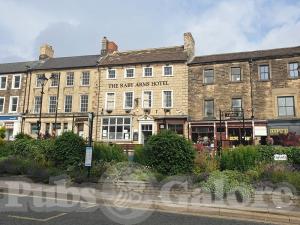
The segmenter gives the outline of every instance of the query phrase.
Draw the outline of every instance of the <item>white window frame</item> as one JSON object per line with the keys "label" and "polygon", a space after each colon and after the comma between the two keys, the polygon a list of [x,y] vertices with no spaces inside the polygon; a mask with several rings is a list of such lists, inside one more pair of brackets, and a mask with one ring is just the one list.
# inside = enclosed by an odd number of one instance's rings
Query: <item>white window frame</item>
{"label": "white window frame", "polygon": [[[107,72],[107,74],[106,78],[110,80],[115,80],[117,76],[117,74],[116,69],[109,69],[108,67]],[[110,78],[109,75],[109,71],[111,70],[115,71],[115,77],[114,78]]]}
{"label": "white window frame", "polygon": [[[153,95],[153,91],[151,90],[143,90],[142,95],[142,108],[146,109],[150,108],[149,109],[153,107],[153,98],[154,100]],[[145,107],[144,104],[144,93],[146,92],[151,92],[151,107]]]}
{"label": "white window frame", "polygon": [[[48,113],[55,113],[57,110],[57,106],[58,106],[57,102],[58,100],[56,95],[51,95],[50,97],[49,95],[48,109]],[[50,107],[51,97],[55,97],[56,99],[55,111],[54,112],[50,112]]]}
{"label": "white window frame", "polygon": [[[22,83],[21,84],[22,80],[22,74],[14,74],[13,76],[12,85],[12,89],[21,89]],[[15,77],[16,77],[19,76],[20,78],[19,87],[16,88],[15,85]]]}
{"label": "white window frame", "polygon": [[[81,74],[80,81],[80,85],[83,86],[90,86],[91,80],[91,75],[90,71],[82,71]],[[83,77],[84,73],[88,73],[89,75],[89,80],[88,84],[83,84]]]}
{"label": "white window frame", "polygon": [[[125,91],[123,95],[123,109],[133,109],[134,107],[134,91]],[[127,107],[125,106],[126,100],[126,93],[132,93],[132,107]]]}
{"label": "white window frame", "polygon": [[[295,69],[297,70],[290,70],[290,65],[293,64],[297,64],[298,68],[300,66],[299,62],[296,62],[292,61],[294,62],[289,62],[288,65],[288,77],[291,79],[298,79],[300,77],[299,70]],[[291,72],[292,71],[296,71],[298,76],[290,76]]]}
{"label": "white window frame", "polygon": [[0,113],[4,113],[5,105],[5,97],[0,97],[0,99],[3,99],[3,108],[1,112],[0,110]]}
{"label": "white window frame", "polygon": [[[152,66],[146,67],[148,66],[144,67],[143,68],[143,77],[154,77],[154,70]],[[152,70],[152,75],[150,76],[145,76],[145,69],[147,68],[151,68]]]}
{"label": "white window frame", "polygon": [[[33,112],[34,114],[38,114],[39,112],[38,110],[38,112],[34,109],[36,109],[36,97],[39,97],[40,99],[40,101],[41,101],[41,96],[40,95],[38,96],[34,96],[33,108]],[[41,110],[41,103],[42,102],[40,102],[39,106],[39,110]]]}
{"label": "white window frame", "polygon": [[[68,94],[64,96],[64,112],[67,113],[72,113],[73,109],[73,95],[70,95]],[[67,96],[71,96],[72,101],[71,104],[71,111],[70,112],[66,112],[66,102]]]}
{"label": "white window frame", "polygon": [[[74,85],[75,80],[75,76],[74,72],[67,72],[66,75],[66,87],[73,87]],[[68,85],[68,76],[72,74],[73,76],[73,84],[72,85]]]}
{"label": "white window frame", "polygon": [[0,80],[2,77],[6,77],[5,88],[1,88],[1,84],[0,86],[0,90],[7,90],[8,76],[6,75],[0,75]]}
{"label": "white window frame", "polygon": [[[101,120],[101,140],[110,141],[115,141],[113,142],[120,141],[132,141],[133,139],[133,118],[130,116],[103,116]],[[119,118],[123,118],[123,124],[119,126],[122,126],[124,128],[125,126],[129,126],[130,128],[130,133],[129,131],[130,137],[129,139],[123,139],[125,138],[119,139],[117,139],[117,134],[114,139],[110,139],[109,136],[110,131],[109,130],[111,126],[112,126],[110,122],[111,118],[115,118],[117,120]],[[106,138],[103,138],[103,128],[104,126],[108,127],[107,134]],[[129,124],[125,124],[124,121],[126,117],[126,119],[128,118],[130,119],[130,123]],[[108,124],[106,125],[103,124],[103,120],[105,119],[108,119]],[[117,122],[116,120],[116,125],[114,126],[117,126]],[[110,93],[114,93],[112,92],[107,92]],[[115,134],[117,133],[115,130]]]}
{"label": "white window frame", "polygon": [[[174,99],[173,90],[162,90],[162,99],[161,97],[162,103],[162,108],[165,109],[169,109],[173,108]],[[164,106],[164,92],[167,92],[165,91],[170,91],[171,93],[171,101],[172,99],[171,103],[171,107],[168,107]]]}
{"label": "white window frame", "polygon": [[[174,69],[173,65],[166,65],[162,66],[162,76],[169,77],[173,77],[174,75]],[[170,75],[165,75],[165,71],[164,68],[166,67],[171,67],[172,69],[172,74]]]}
{"label": "white window frame", "polygon": [[87,101],[88,99],[87,110],[88,111],[83,111],[86,112],[90,111],[89,110],[89,106],[90,100],[89,102],[90,98],[88,94],[81,94],[80,97],[80,105],[79,106],[80,112],[83,112],[82,110],[82,106],[81,108],[82,104],[82,96],[88,96]]}
{"label": "white window frame", "polygon": [[42,86],[38,86],[38,82],[39,78],[37,77],[42,76],[46,74],[44,74],[39,73],[35,75],[35,88],[42,88]]}
{"label": "white window frame", "polygon": [[50,81],[50,87],[58,87],[59,85],[59,81],[60,83],[59,78],[60,80],[59,75],[60,77],[59,73],[53,72],[55,73],[51,73],[51,77],[54,75],[58,76],[57,77],[57,85],[53,85],[53,81],[55,81],[53,79],[49,79]]}
{"label": "white window frame", "polygon": [[[124,71],[124,78],[132,79],[135,78],[135,68],[133,67],[127,67],[129,68],[125,68]],[[133,69],[133,77],[128,77],[127,74],[127,69]]]}
{"label": "white window frame", "polygon": [[[19,100],[19,96],[10,96],[9,108],[9,112],[12,113],[17,113],[18,112]],[[18,99],[17,102],[16,111],[12,111],[12,100],[13,98],[17,98]]]}
{"label": "white window frame", "polygon": [[[114,92],[106,92],[105,97],[105,109],[108,110],[114,110],[115,109],[116,101],[116,93]],[[114,94],[114,105],[112,109],[108,108],[107,107],[108,94],[111,94],[109,93]]]}

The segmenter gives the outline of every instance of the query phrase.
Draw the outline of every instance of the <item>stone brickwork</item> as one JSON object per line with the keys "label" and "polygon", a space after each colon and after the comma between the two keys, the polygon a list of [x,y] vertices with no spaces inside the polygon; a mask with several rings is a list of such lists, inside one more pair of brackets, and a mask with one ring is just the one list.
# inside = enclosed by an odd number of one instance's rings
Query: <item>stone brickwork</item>
{"label": "stone brickwork", "polygon": [[[282,58],[259,60],[253,60],[250,64],[248,61],[220,63],[209,63],[194,65],[190,65],[189,70],[189,115],[192,120],[206,120],[204,113],[204,99],[214,99],[214,117],[218,118],[220,108],[222,111],[231,109],[231,98],[242,98],[243,106],[245,113],[245,118],[250,119],[252,115],[252,107],[254,118],[263,120],[279,118],[277,106],[277,96],[294,96],[296,113],[295,118],[300,118],[300,108],[299,104],[300,94],[300,79],[290,79],[289,74],[288,66],[290,62],[300,62],[300,57],[293,57],[289,58]],[[266,81],[259,80],[259,65],[269,65],[270,79]],[[205,69],[214,69],[214,84],[204,84],[203,79],[203,73]],[[241,81],[233,82],[230,80],[231,70],[232,67],[241,67]]]}

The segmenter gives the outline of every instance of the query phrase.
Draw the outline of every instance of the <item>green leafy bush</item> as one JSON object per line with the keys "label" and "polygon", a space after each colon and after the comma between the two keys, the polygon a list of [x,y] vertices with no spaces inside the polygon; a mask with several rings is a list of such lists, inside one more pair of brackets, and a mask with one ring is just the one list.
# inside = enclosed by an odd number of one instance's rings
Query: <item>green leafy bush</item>
{"label": "green leafy bush", "polygon": [[4,141],[0,141],[0,158],[3,157],[7,157],[13,154],[13,148],[14,150],[13,143],[14,142],[6,141],[2,140]]}
{"label": "green leafy bush", "polygon": [[146,164],[164,175],[170,175],[183,174],[192,172],[194,165],[195,151],[190,141],[186,140],[185,138],[174,133],[169,131],[163,131],[156,135],[152,135],[148,140],[144,147],[144,149],[146,160]]}
{"label": "green leafy bush", "polygon": [[134,149],[134,154],[133,161],[142,165],[146,165],[146,160],[144,150],[142,145],[136,145]]}
{"label": "green leafy bush", "polygon": [[196,153],[195,164],[194,172],[195,171],[203,172],[207,172],[209,173],[215,171],[219,169],[219,161],[215,158],[214,158],[209,154],[203,151]]}
{"label": "green leafy bush", "polygon": [[63,134],[55,139],[54,146],[53,150],[47,152],[47,154],[49,158],[55,165],[60,166],[66,168],[73,165],[78,166],[83,163],[84,159],[85,149],[85,143],[82,137],[78,136],[78,135],[71,132],[64,132]]}
{"label": "green leafy bush", "polygon": [[93,151],[93,160],[98,161],[102,161],[109,162],[113,161],[118,162],[126,161],[127,159],[126,155],[124,153],[123,149],[118,145],[114,145],[116,144],[111,145],[104,143],[95,143]]}
{"label": "green leafy bush", "polygon": [[222,170],[237,170],[242,172],[246,171],[255,167],[258,157],[258,152],[254,146],[239,146],[239,147],[232,149],[230,149],[223,151],[220,160],[220,166]]}
{"label": "green leafy bush", "polygon": [[5,137],[6,130],[4,126],[1,126],[0,129],[0,138],[2,139],[6,138]]}
{"label": "green leafy bush", "polygon": [[228,195],[232,193],[238,193],[243,199],[246,198],[250,198],[254,191],[253,188],[250,183],[250,179],[248,177],[241,173],[237,171],[232,171],[227,170],[223,171],[215,171],[210,174],[208,180],[200,184],[204,191],[209,192],[217,199],[222,199],[226,197]]}
{"label": "green leafy bush", "polygon": [[15,137],[15,139],[31,139],[33,138],[29,135],[24,133],[18,133]]}
{"label": "green leafy bush", "polygon": [[14,155],[24,158],[31,158],[32,156],[32,151],[31,147],[33,146],[34,140],[26,139],[18,139],[13,142],[14,144]]}

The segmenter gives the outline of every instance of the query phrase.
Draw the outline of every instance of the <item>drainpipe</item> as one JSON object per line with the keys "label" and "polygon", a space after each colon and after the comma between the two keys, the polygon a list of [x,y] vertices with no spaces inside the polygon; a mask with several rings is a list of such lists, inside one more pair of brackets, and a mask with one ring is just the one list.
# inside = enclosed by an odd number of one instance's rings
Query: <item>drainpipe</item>
{"label": "drainpipe", "polygon": [[99,112],[100,96],[100,81],[101,77],[100,70],[100,65],[98,61],[97,64],[97,68],[99,81],[98,79],[98,85],[97,100],[97,104],[96,119],[96,124],[95,122],[96,130],[95,135],[96,137],[95,139],[97,142],[98,138],[98,133],[99,117]]}
{"label": "drainpipe", "polygon": [[27,88],[28,79],[30,68],[27,64],[26,69],[27,67],[26,73],[25,88],[24,92],[23,105],[22,113],[21,124],[21,133],[24,133],[24,129],[25,117],[24,118],[25,114],[25,106],[26,102]]}
{"label": "drainpipe", "polygon": [[60,85],[60,73],[58,73],[58,83],[57,98],[56,107],[55,116],[55,120],[54,125],[55,123],[54,130],[54,137],[56,137],[57,125],[58,108],[59,97]]}

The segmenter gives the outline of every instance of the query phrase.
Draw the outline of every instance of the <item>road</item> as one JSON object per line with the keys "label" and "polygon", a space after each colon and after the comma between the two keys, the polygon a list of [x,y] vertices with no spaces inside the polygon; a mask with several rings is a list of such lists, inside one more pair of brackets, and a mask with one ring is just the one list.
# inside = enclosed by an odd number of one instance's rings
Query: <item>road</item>
{"label": "road", "polygon": [[107,225],[130,224],[137,221],[137,224],[146,225],[212,225],[266,225],[266,223],[259,223],[218,218],[213,218],[198,216],[178,214],[146,210],[140,210],[128,208],[117,208],[95,203],[88,203],[79,201],[78,204],[75,204],[68,208],[64,207],[71,201],[63,200],[51,208],[51,204],[43,207],[38,206],[39,204],[43,204],[43,201],[37,201],[41,199],[35,199],[34,197],[22,196],[16,196],[18,201],[16,202],[16,198],[10,199],[10,207],[7,206],[8,200],[8,195],[4,194],[0,194],[0,211],[0,225],[36,225],[40,224],[45,225]]}

